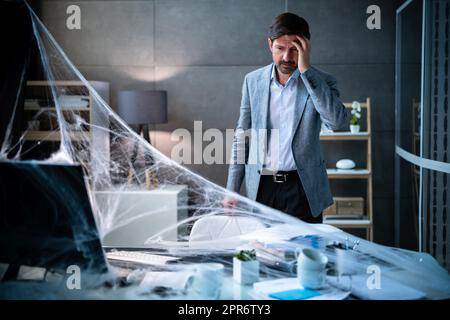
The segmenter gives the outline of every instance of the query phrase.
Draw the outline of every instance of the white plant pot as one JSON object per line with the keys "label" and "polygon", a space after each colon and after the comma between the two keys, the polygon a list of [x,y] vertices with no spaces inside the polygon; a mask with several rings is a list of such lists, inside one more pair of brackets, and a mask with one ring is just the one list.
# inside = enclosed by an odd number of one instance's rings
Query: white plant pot
{"label": "white plant pot", "polygon": [[360,130],[360,125],[350,125],[350,129],[351,133],[358,133]]}
{"label": "white plant pot", "polygon": [[259,280],[259,261],[255,260],[249,261],[242,261],[236,258],[233,258],[233,275],[234,281],[240,284],[247,285],[252,284]]}

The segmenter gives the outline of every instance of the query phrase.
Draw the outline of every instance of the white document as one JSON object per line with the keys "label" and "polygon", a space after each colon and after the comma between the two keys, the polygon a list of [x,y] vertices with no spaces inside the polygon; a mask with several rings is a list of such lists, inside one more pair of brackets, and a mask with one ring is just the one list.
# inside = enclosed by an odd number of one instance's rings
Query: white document
{"label": "white document", "polygon": [[186,290],[192,284],[194,277],[194,271],[179,271],[177,272],[147,272],[144,278],[140,283],[139,287],[146,290],[151,290],[157,287],[162,287],[167,288],[178,291]]}
{"label": "white document", "polygon": [[343,232],[338,229],[332,226],[324,224],[318,224],[314,225],[308,224],[299,224],[301,223],[293,225],[287,224],[279,224],[272,227],[257,230],[246,234],[241,236],[241,239],[250,240],[259,240],[263,239],[265,243],[266,242],[287,241],[292,238],[300,236],[305,236],[307,235],[318,234],[339,232]]}

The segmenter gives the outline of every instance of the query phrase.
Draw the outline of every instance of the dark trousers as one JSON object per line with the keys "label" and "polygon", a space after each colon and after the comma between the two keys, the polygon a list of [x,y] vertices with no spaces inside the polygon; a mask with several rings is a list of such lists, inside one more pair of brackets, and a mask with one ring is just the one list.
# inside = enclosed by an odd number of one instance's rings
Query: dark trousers
{"label": "dark trousers", "polygon": [[285,182],[275,182],[272,175],[261,175],[261,177],[256,201],[283,212],[298,218],[307,223],[322,223],[322,214],[316,217],[312,216],[308,201],[299,176],[296,171],[290,171],[286,172],[277,172],[283,174],[287,174]]}

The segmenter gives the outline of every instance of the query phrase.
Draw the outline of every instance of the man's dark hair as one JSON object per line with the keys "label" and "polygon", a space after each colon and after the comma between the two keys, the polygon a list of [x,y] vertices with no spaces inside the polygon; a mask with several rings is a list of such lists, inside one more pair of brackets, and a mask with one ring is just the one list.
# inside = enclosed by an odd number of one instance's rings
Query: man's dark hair
{"label": "man's dark hair", "polygon": [[278,16],[273,20],[272,24],[269,29],[269,37],[272,41],[282,36],[287,35],[298,35],[306,37],[308,39],[310,39],[309,25],[305,19],[296,15],[292,13],[287,12]]}

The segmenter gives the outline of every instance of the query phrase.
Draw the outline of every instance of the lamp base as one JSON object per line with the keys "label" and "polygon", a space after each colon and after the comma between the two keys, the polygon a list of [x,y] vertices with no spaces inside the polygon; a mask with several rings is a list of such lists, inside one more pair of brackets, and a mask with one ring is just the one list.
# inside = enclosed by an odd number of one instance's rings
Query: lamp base
{"label": "lamp base", "polygon": [[[159,187],[159,181],[157,176],[156,171],[155,171],[151,169],[145,169],[145,185],[147,190],[155,189]],[[128,178],[128,185],[132,186],[134,178],[136,177],[136,180],[139,181],[136,176],[136,171],[132,168],[129,169]]]}
{"label": "lamp base", "polygon": [[148,190],[158,188],[159,184],[159,182],[155,171],[151,169],[146,169],[145,172],[146,187]]}

